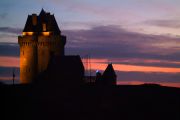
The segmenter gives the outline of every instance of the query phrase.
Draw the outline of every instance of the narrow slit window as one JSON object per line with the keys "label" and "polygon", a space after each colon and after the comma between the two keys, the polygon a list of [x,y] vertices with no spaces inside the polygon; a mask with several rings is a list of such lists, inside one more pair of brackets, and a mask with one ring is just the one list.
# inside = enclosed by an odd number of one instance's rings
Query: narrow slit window
{"label": "narrow slit window", "polygon": [[42,24],[43,30],[44,31],[46,31],[46,24],[44,23]]}

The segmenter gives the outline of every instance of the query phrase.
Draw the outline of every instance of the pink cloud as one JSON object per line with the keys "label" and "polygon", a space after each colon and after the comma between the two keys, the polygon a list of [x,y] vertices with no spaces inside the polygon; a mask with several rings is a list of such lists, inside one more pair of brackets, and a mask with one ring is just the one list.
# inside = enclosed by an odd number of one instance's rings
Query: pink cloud
{"label": "pink cloud", "polygon": [[0,67],[19,67],[20,61],[19,57],[8,57],[0,56]]}
{"label": "pink cloud", "polygon": [[[155,72],[170,73],[180,73],[180,68],[166,67],[162,67],[150,66],[136,65],[120,64],[113,64],[115,70],[120,71],[132,72],[130,71],[139,72]],[[107,68],[108,60],[106,59],[92,59],[90,60],[91,64],[91,69],[95,70],[99,69],[97,70],[105,70],[106,66]],[[149,62],[152,60],[146,60]]]}

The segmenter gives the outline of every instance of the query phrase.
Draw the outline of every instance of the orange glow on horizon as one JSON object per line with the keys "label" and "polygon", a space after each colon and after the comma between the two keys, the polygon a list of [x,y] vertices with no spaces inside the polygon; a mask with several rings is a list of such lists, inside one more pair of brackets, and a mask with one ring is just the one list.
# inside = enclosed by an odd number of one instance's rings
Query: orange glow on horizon
{"label": "orange glow on horizon", "polygon": [[[118,71],[122,71],[129,72],[133,71],[136,72],[157,72],[174,73],[180,73],[180,68],[163,67],[146,66],[131,65],[121,64],[113,64],[114,69]],[[0,56],[0,66],[5,67],[19,67],[20,60],[19,57],[10,57]],[[105,59],[99,60],[101,59],[92,59],[91,62],[91,69],[95,70],[99,69],[97,70],[102,70],[104,71],[107,66],[107,60]]]}
{"label": "orange glow on horizon", "polygon": [[20,61],[19,57],[8,57],[0,56],[0,67],[19,67]]}
{"label": "orange glow on horizon", "polygon": [[[167,67],[163,67],[149,66],[132,65],[123,64],[113,64],[114,69],[118,71],[133,72],[156,72],[171,73],[180,73],[180,68]],[[100,70],[104,71],[106,68],[108,63],[109,63],[107,59],[93,59],[89,60],[91,61],[91,69],[96,70]],[[87,61],[84,58],[83,62]],[[85,64],[84,62],[84,66],[86,66]]]}

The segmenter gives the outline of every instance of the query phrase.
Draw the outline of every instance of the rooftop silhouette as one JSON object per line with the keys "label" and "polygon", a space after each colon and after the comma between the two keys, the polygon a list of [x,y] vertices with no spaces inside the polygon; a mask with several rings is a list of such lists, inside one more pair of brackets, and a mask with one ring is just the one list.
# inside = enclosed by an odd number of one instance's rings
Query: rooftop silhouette
{"label": "rooftop silhouette", "polygon": [[[42,9],[39,15],[35,14],[29,15],[28,16],[23,32],[22,36],[18,36],[20,48],[20,80],[22,84],[36,83],[36,79],[41,78],[37,76],[48,75],[52,77],[46,77],[49,78],[49,82],[52,82],[52,78],[57,80],[58,81],[63,84],[65,81],[69,84],[80,85],[85,84],[87,76],[86,77],[84,73],[85,69],[79,55],[75,55],[67,56],[63,53],[65,53],[64,47],[66,43],[66,36],[62,35],[60,30],[55,19],[54,15],[52,15],[48,12],[46,12]],[[109,64],[106,69],[102,76],[101,80],[103,85],[116,85],[116,75],[114,70],[112,64]],[[94,77],[95,78],[94,76],[89,76],[90,79]],[[59,80],[57,79],[63,79],[64,81],[64,82]],[[93,81],[94,85],[97,82]],[[42,73],[46,73],[47,74],[42,74]],[[77,81],[80,80],[81,82]]]}
{"label": "rooftop silhouette", "polygon": [[44,31],[49,31],[54,33],[52,34],[60,34],[60,32],[61,32],[55,19],[54,15],[50,14],[49,12],[45,12],[44,9],[42,9],[39,15],[35,14],[29,15],[28,16],[23,32],[35,32],[40,33]]}

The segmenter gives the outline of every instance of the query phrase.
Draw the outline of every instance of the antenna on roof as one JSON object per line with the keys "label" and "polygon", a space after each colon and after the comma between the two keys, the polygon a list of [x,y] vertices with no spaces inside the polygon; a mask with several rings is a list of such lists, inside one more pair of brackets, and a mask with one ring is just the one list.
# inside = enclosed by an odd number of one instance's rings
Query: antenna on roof
{"label": "antenna on roof", "polygon": [[91,65],[91,58],[89,54],[86,54],[83,58],[83,63],[85,67],[85,76],[87,76],[89,82],[91,83],[92,81],[91,77],[92,78],[91,74],[92,76]]}
{"label": "antenna on roof", "polygon": [[89,66],[90,78],[90,82],[92,82],[91,79],[91,56],[89,54]]}
{"label": "antenna on roof", "polygon": [[15,76],[15,71],[13,67],[13,84],[14,86]]}
{"label": "antenna on roof", "polygon": [[111,60],[108,59],[108,64],[112,64]]}

